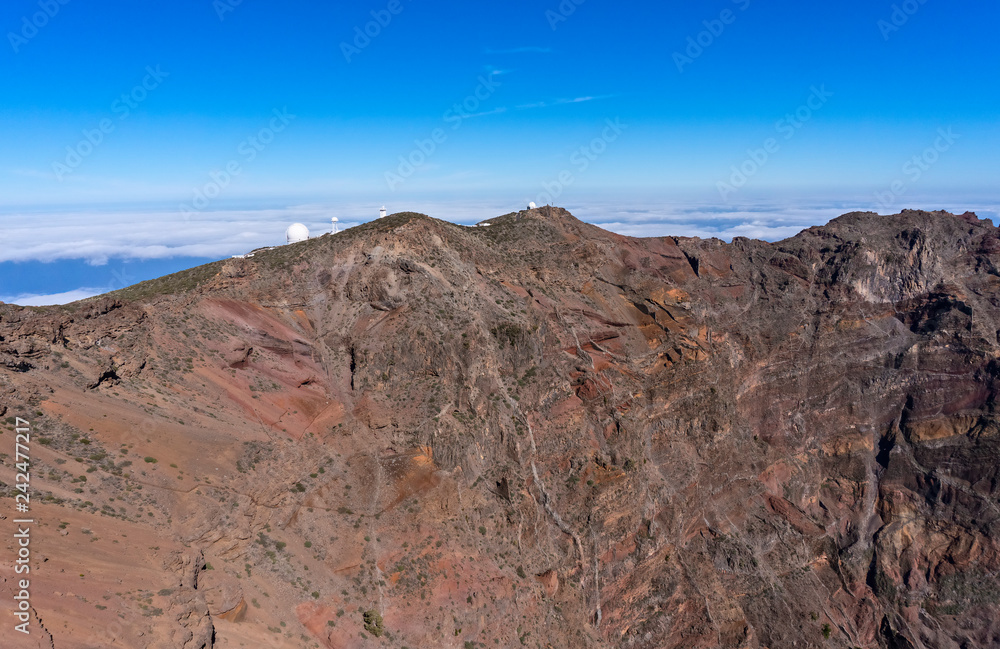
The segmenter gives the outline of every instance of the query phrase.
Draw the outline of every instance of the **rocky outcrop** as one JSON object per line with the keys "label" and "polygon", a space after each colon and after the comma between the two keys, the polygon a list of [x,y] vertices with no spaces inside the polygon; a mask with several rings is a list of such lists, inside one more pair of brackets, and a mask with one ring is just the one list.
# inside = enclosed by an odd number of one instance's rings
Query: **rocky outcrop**
{"label": "rocky outcrop", "polygon": [[164,633],[167,637],[155,639],[151,646],[155,648],[178,647],[182,649],[210,649],[214,647],[215,631],[204,588],[199,589],[201,573],[207,568],[203,554],[199,552],[195,555],[185,554],[173,556],[163,568],[176,576],[176,587],[168,589],[169,600],[165,615],[174,622]]}

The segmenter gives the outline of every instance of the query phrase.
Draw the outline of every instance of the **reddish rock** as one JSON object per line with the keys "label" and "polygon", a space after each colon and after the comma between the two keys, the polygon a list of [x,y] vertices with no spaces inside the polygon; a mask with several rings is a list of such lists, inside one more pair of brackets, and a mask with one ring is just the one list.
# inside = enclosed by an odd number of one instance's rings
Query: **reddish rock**
{"label": "reddish rock", "polygon": [[535,579],[541,584],[546,596],[549,598],[553,598],[557,595],[559,588],[559,580],[557,572],[553,570],[549,570],[535,576]]}

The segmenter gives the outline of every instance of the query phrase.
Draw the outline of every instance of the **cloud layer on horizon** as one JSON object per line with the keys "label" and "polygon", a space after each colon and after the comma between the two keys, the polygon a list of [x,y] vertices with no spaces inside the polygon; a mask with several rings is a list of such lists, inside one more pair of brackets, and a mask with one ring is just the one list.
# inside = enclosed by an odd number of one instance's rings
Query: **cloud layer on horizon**
{"label": "cloud layer on horizon", "polygon": [[[82,259],[99,266],[111,259],[158,259],[176,257],[223,257],[246,252],[257,247],[283,244],[284,229],[293,222],[305,223],[314,235],[329,231],[331,216],[339,217],[341,229],[371,220],[377,213],[378,206],[357,204],[340,205],[300,205],[284,208],[236,209],[201,212],[187,218],[177,212],[126,210],[32,213],[0,215],[0,262],[43,261]],[[627,236],[684,236],[717,237],[729,241],[736,235],[775,241],[815,225],[821,225],[846,212],[873,209],[871,205],[844,203],[745,203],[741,205],[674,203],[633,204],[607,201],[578,203],[567,202],[566,207],[582,220]],[[496,202],[431,201],[413,206],[397,206],[389,212],[412,209],[466,226],[522,207]],[[997,218],[1000,205],[926,201],[927,209],[973,210],[986,218]]]}
{"label": "cloud layer on horizon", "polygon": [[0,296],[0,302],[25,306],[46,306],[67,304],[73,302],[96,296],[106,292],[104,289],[85,287],[69,291],[44,295],[30,294],[25,294],[14,296]]}
{"label": "cloud layer on horizon", "polygon": [[[230,210],[199,213],[186,220],[178,213],[152,211],[63,212],[0,215],[0,293],[7,295],[0,300],[25,305],[59,304],[99,294],[105,289],[86,287],[49,293],[25,290],[4,277],[3,262],[47,262],[83,260],[92,265],[105,265],[111,260],[139,260],[185,258],[223,258],[261,247],[284,244],[284,229],[293,222],[305,223],[314,236],[329,231],[331,215],[339,217],[341,230],[369,220],[378,213],[372,205],[300,205],[282,209]],[[681,203],[644,205],[594,201],[565,206],[580,219],[616,233],[634,237],[679,236],[714,237],[728,241],[737,236],[774,241],[790,237],[811,226],[821,225],[846,212],[871,209],[871,206],[815,202],[810,204],[754,203],[737,206]],[[497,201],[474,204],[456,201],[428,203],[411,207],[435,217],[466,226],[519,208]],[[928,209],[944,208],[959,212],[969,209],[995,222],[1000,214],[1000,204],[971,205],[929,202]]]}

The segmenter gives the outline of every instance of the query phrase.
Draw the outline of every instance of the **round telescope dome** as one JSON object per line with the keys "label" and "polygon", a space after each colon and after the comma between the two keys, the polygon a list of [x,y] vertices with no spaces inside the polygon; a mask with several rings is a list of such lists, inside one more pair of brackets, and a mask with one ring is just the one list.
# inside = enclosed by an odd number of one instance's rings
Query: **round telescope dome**
{"label": "round telescope dome", "polygon": [[295,243],[307,240],[309,237],[309,231],[306,226],[300,223],[293,223],[286,231],[286,240],[288,244]]}

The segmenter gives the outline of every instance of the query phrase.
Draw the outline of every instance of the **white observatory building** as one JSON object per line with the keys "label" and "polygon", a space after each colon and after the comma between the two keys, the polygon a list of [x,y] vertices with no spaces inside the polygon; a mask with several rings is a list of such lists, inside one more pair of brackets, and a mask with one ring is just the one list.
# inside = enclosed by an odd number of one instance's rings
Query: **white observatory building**
{"label": "white observatory building", "polygon": [[309,231],[307,227],[300,223],[294,223],[286,229],[286,240],[287,244],[298,243],[309,239]]}
{"label": "white observatory building", "polygon": [[379,218],[385,218],[387,215],[387,211],[385,206],[383,205],[380,210],[380,213]]}
{"label": "white observatory building", "polygon": [[332,217],[331,222],[332,226],[331,230],[331,234],[337,234],[339,231],[339,219],[336,217]]}

